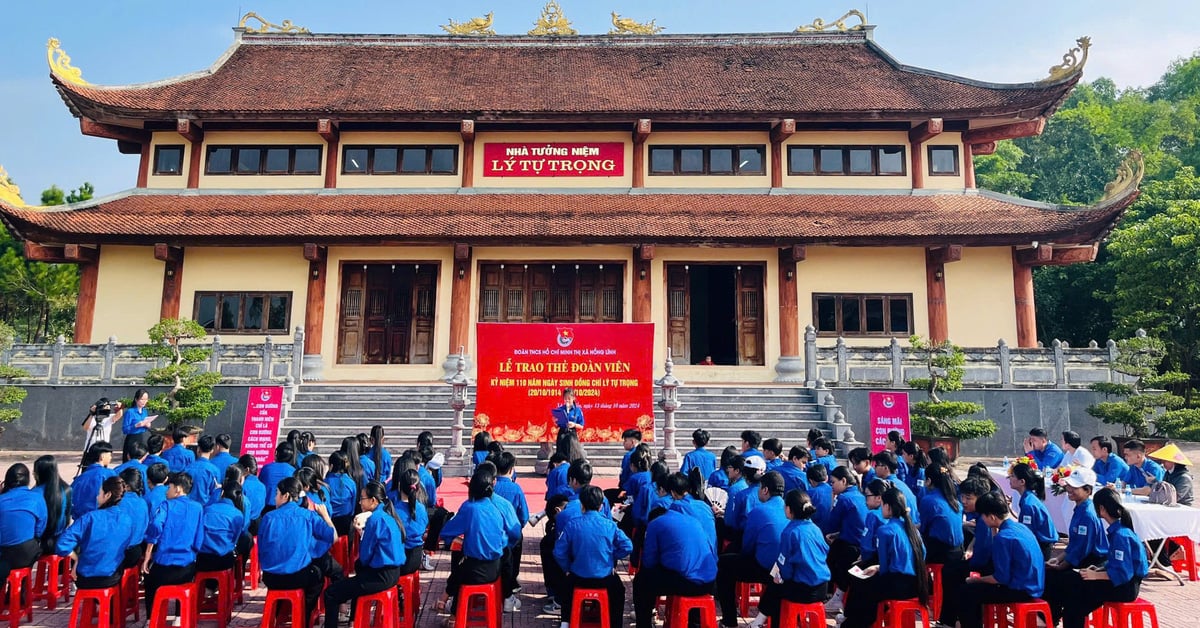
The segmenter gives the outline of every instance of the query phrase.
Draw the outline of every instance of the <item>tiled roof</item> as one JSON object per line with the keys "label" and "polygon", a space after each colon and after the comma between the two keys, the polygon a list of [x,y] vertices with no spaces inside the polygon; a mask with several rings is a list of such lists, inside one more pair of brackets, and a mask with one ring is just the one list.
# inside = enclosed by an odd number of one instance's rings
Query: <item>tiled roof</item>
{"label": "tiled roof", "polygon": [[802,117],[813,120],[829,119],[902,120],[932,116],[962,119],[993,116],[1028,118],[1050,114],[1079,78],[1078,72],[1052,84],[993,85],[900,64],[862,32],[848,33],[621,37],[587,36],[557,39],[517,36],[466,38],[424,36],[246,35],[209,71],[143,85],[116,87],[82,86],[53,79],[74,113],[99,120],[199,118],[203,119],[262,118],[312,120],[319,116],[344,120],[573,119],[654,119]]}
{"label": "tiled roof", "polygon": [[43,243],[280,243],[293,242],[344,243],[401,242],[622,243],[765,244],[822,243],[857,245],[908,244],[1026,244],[1032,240],[1059,243],[1089,243],[1104,238],[1137,195],[1136,187],[1097,207],[1068,209],[1037,204],[988,192],[966,191],[901,193],[693,193],[635,192],[541,193],[495,192],[421,193],[306,190],[297,192],[175,191],[136,190],[63,208],[17,208],[0,203],[0,218],[21,238]]}

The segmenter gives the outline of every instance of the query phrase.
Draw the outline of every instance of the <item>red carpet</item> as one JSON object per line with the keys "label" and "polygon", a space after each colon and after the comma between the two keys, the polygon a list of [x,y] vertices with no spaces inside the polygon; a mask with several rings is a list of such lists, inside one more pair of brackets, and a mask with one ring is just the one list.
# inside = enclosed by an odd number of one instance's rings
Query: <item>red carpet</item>
{"label": "red carpet", "polygon": [[[468,479],[459,477],[444,478],[443,484],[439,487],[437,492],[438,498],[443,500],[445,508],[452,511],[457,511],[459,507],[467,498]],[[541,476],[519,476],[517,482],[525,493],[530,513],[535,513],[544,510],[545,502],[545,478]],[[596,478],[593,484],[603,489],[616,487],[618,478],[607,477]]]}

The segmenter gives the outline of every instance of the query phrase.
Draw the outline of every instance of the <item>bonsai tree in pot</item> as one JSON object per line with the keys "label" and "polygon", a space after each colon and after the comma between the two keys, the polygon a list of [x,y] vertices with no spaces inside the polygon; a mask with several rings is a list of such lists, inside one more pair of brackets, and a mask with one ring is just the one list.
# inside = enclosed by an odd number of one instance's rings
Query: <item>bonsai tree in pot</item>
{"label": "bonsai tree in pot", "polygon": [[991,436],[996,432],[996,425],[991,419],[971,419],[965,417],[983,412],[983,404],[965,401],[943,400],[938,393],[961,391],[965,360],[962,349],[948,340],[940,343],[934,343],[915,334],[909,340],[910,346],[926,365],[928,377],[911,379],[907,382],[912,388],[924,390],[930,399],[912,403],[910,410],[914,440],[926,440],[926,446],[944,446],[952,461],[958,457],[960,441]]}
{"label": "bonsai tree in pot", "polygon": [[225,405],[224,401],[214,399],[213,390],[221,378],[220,373],[201,371],[200,364],[209,359],[211,348],[186,343],[202,341],[207,337],[204,328],[195,321],[183,319],[162,319],[147,331],[152,344],[141,347],[140,352],[143,357],[152,357],[165,361],[164,365],[149,370],[146,375],[146,384],[171,387],[148,402],[151,411],[167,419],[169,426],[185,424],[203,425],[207,419],[221,412]]}
{"label": "bonsai tree in pot", "polygon": [[1200,436],[1200,410],[1184,409],[1185,399],[1169,390],[1189,385],[1189,378],[1186,373],[1171,371],[1159,373],[1159,368],[1167,354],[1166,343],[1139,330],[1134,337],[1117,341],[1117,357],[1110,363],[1110,369],[1121,376],[1113,378],[1120,381],[1093,383],[1089,388],[1104,395],[1106,400],[1089,406],[1086,411],[1106,424],[1121,425],[1123,429],[1123,440],[1136,438]]}

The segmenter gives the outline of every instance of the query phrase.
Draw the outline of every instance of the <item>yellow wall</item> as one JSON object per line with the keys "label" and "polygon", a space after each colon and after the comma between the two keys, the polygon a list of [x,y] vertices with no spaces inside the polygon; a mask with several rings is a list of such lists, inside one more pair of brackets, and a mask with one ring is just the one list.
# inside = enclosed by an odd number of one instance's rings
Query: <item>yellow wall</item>
{"label": "yellow wall", "polygon": [[[267,291],[276,292],[291,291],[292,304],[289,333],[273,336],[274,342],[290,342],[295,326],[303,327],[307,297],[307,281],[308,263],[303,257],[301,245],[287,247],[187,247],[185,251],[180,310],[180,318],[194,318],[195,292],[220,291]],[[224,344],[260,343],[264,341],[266,335],[249,335],[224,333],[219,334]]]}
{"label": "yellow wall", "polygon": [[[221,131],[205,133],[203,147],[204,152],[200,165],[201,171],[198,184],[200,188],[223,189],[295,189],[324,188],[324,162],[328,147],[323,138],[315,132],[273,132]],[[207,147],[214,145],[317,145],[322,147],[321,164],[321,173],[314,175],[205,175]]]}
{"label": "yellow wall", "polygon": [[1011,247],[993,247],[979,248],[963,247],[961,261],[945,264],[949,339],[960,345],[976,347],[994,346],[1002,338],[1015,347],[1017,336]]}
{"label": "yellow wall", "polygon": [[[479,132],[475,138],[475,160],[473,176],[475,187],[524,188],[543,188],[632,187],[632,140],[630,132],[580,132],[576,133],[546,132]],[[484,155],[484,144],[496,142],[527,142],[531,143],[550,142],[621,142],[624,146],[624,160],[623,175],[618,177],[591,176],[559,177],[544,176],[540,177],[483,177]]]}
{"label": "yellow wall", "polygon": [[[373,132],[345,132],[340,134],[337,183],[337,188],[439,188],[443,187],[456,188],[460,186],[462,181],[462,139],[460,133],[450,132],[403,133]],[[458,146],[458,166],[454,175],[354,175],[342,174],[345,146],[372,145],[398,145],[400,144],[433,144]]]}
{"label": "yellow wall", "polygon": [[[783,187],[792,188],[853,188],[876,189],[912,189],[910,148],[907,133],[902,131],[838,131],[808,132],[796,132],[785,141],[781,151],[783,161]],[[788,147],[793,145],[901,145],[905,147],[905,175],[873,176],[856,176],[788,175]]]}
{"label": "yellow wall", "polygon": [[[765,188],[770,186],[771,158],[769,136],[768,132],[660,132],[650,134],[643,148],[646,175],[644,179],[646,188],[727,188],[744,187]],[[650,174],[649,149],[654,146],[671,145],[762,145],[764,149],[764,171],[762,175],[752,176],[702,176],[688,175],[670,176]]]}
{"label": "yellow wall", "polygon": [[164,263],[155,259],[152,246],[129,246],[103,245],[100,249],[92,343],[105,343],[110,336],[115,336],[120,343],[148,343],[147,330],[159,320],[161,303]]}
{"label": "yellow wall", "polygon": [[[186,188],[189,168],[191,149],[191,143],[175,132],[154,132],[151,139],[150,160],[148,167],[147,188]],[[183,145],[182,171],[180,175],[154,175],[154,164],[155,148],[160,145]]]}
{"label": "yellow wall", "polygon": [[[911,293],[913,300],[913,328],[915,333],[928,336],[928,312],[925,270],[925,252],[923,248],[909,247],[842,247],[808,246],[806,260],[797,264],[798,306],[800,330],[814,323],[812,293]],[[847,345],[872,346],[887,346],[891,337],[847,337]],[[833,338],[821,337],[817,343],[823,346],[833,344]],[[954,299],[948,296],[947,301],[953,311]]]}
{"label": "yellow wall", "polygon": [[[965,179],[963,161],[962,138],[959,132],[944,132],[926,142],[921,146],[924,167],[926,172],[925,181],[925,187],[931,189],[963,189],[965,185]],[[958,150],[959,174],[954,176],[940,175],[935,176],[928,173],[930,168],[927,147],[931,145],[945,145],[956,146]]]}

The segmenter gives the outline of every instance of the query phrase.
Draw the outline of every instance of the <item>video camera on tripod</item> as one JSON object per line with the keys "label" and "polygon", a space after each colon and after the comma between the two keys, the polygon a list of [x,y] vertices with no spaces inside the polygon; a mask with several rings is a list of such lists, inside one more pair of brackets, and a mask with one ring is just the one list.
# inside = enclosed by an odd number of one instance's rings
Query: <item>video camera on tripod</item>
{"label": "video camera on tripod", "polygon": [[[105,397],[101,397],[89,409],[89,413],[81,425],[87,432],[83,449],[84,458],[94,443],[109,440],[111,432],[112,418],[113,413],[120,410],[122,406],[121,401],[111,401]],[[78,471],[83,469],[82,459]]]}

